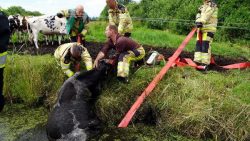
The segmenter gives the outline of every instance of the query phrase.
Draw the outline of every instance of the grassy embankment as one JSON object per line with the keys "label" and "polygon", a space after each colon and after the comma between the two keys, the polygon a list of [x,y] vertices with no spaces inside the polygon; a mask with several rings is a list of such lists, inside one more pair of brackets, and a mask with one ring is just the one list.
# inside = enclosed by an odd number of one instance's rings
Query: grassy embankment
{"label": "grassy embankment", "polygon": [[[102,134],[101,140],[121,139],[126,140],[175,140],[200,140],[204,139],[221,140],[243,140],[250,136],[250,84],[250,70],[231,70],[224,73],[211,71],[206,74],[197,71],[191,68],[175,68],[170,70],[150,96],[146,100],[137,113],[132,123],[128,129],[116,130],[115,128],[124,115],[138,96],[152,79],[159,71],[161,67],[143,67],[130,76],[130,84],[120,84],[116,79],[112,78],[104,87],[103,92],[98,101],[96,106],[98,115],[107,125],[112,133]],[[5,93],[9,100],[16,102],[20,102],[29,105],[39,105],[43,99],[51,96],[55,97],[58,89],[61,85],[64,77],[60,69],[57,68],[53,56],[32,56],[26,55],[22,56],[14,55],[9,57],[5,75]],[[133,38],[139,41],[143,44],[150,44],[155,46],[170,47],[176,48],[186,36],[174,35],[167,32],[144,29],[141,27],[133,32]],[[246,47],[228,43],[214,43],[214,53],[232,58],[250,58],[249,47]],[[105,40],[103,33],[105,24],[90,23],[90,36],[86,39],[93,41],[99,41],[101,42]],[[25,123],[18,123],[13,122],[13,130],[18,132],[19,127],[14,125],[26,126],[30,121],[26,119]],[[12,108],[7,108],[0,116],[8,117]],[[188,52],[192,50],[195,41],[193,39],[187,48]]]}

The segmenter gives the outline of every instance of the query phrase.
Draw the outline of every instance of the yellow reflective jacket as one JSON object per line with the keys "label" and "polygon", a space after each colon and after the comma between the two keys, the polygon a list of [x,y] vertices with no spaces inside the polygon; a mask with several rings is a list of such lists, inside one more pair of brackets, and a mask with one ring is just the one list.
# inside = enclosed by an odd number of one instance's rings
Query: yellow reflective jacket
{"label": "yellow reflective jacket", "polygon": [[109,24],[118,26],[118,30],[119,34],[124,35],[124,33],[129,32],[127,33],[131,33],[131,32],[133,28],[132,20],[128,11],[126,7],[122,5],[118,4],[118,8],[116,9],[110,9],[108,10],[109,16]]}
{"label": "yellow reflective jacket", "polygon": [[86,48],[81,45],[82,44],[76,43],[65,43],[67,44],[60,45],[55,51],[54,55],[58,63],[61,67],[65,74],[69,77],[73,76],[74,74],[74,73],[70,68],[71,64],[80,63],[73,59],[68,57],[69,51],[70,53],[70,48],[76,44],[82,47],[83,49],[83,53],[82,51],[81,58],[82,60],[85,64],[87,70],[91,70],[92,68],[92,59],[89,53]]}
{"label": "yellow reflective jacket", "polygon": [[203,24],[203,28],[202,26],[201,31],[206,32],[216,32],[217,25],[218,19],[217,17],[218,13],[218,8],[216,4],[217,3],[211,2],[213,1],[208,1],[210,2],[205,3],[199,8],[199,12],[196,16],[196,22],[201,22]]}

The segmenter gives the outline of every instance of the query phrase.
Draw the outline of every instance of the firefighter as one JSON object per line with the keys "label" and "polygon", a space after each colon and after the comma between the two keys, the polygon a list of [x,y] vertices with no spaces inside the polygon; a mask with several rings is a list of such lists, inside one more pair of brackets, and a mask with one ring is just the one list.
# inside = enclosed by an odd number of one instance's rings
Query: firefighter
{"label": "firefighter", "polygon": [[210,63],[211,55],[211,48],[210,44],[211,44],[215,34],[217,26],[217,22],[218,8],[216,3],[212,0],[204,0],[204,2],[202,6],[200,6],[198,14],[196,16],[197,37],[196,47],[194,55],[194,61],[197,62],[198,65],[200,65],[204,66],[205,71]]}
{"label": "firefighter", "polygon": [[86,28],[86,24],[89,22],[89,18],[86,12],[84,12],[84,7],[81,5],[79,5],[74,9],[63,10],[58,13],[57,14],[57,15],[59,18],[66,17],[67,20],[66,27],[68,34],[70,34],[71,43],[72,42],[77,42],[79,37],[80,39],[80,41],[83,46],[87,46],[85,44],[85,36],[87,32]]}
{"label": "firefighter", "polygon": [[0,9],[0,41],[0,113],[3,110],[5,102],[3,94],[3,90],[4,80],[3,82],[4,76],[4,70],[7,57],[7,47],[9,42],[10,36],[10,31],[8,18],[6,16]]}
{"label": "firefighter", "polygon": [[80,70],[80,63],[82,60],[85,64],[86,70],[91,70],[92,68],[92,59],[89,53],[85,47],[83,47],[80,43],[76,43],[76,42],[74,43],[68,43],[60,45],[55,51],[54,55],[58,63],[61,67],[64,73],[69,77],[73,76],[75,72],[81,71]]}
{"label": "firefighter", "polygon": [[117,79],[125,83],[128,83],[129,67],[131,61],[139,61],[143,59],[145,55],[145,51],[143,47],[139,44],[130,38],[129,38],[122,36],[118,33],[118,29],[116,25],[110,25],[106,27],[106,29],[105,34],[108,39],[107,41],[98,54],[94,62],[94,67],[98,68],[98,62],[99,60],[104,58],[107,54],[110,49],[114,49],[116,51],[115,55],[117,59],[118,63],[117,68]]}
{"label": "firefighter", "polygon": [[131,36],[131,32],[133,28],[132,20],[129,13],[127,9],[124,5],[118,4],[119,3],[115,0],[106,0],[107,5],[109,8],[108,12],[109,16],[109,23],[110,25],[114,25],[118,26],[118,33],[126,37],[130,37]]}

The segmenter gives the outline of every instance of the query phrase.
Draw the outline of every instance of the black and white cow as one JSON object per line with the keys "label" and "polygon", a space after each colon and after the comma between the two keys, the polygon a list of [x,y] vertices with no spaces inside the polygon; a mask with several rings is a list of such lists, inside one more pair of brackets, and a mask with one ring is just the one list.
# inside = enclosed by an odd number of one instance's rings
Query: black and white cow
{"label": "black and white cow", "polygon": [[12,36],[15,33],[17,33],[17,38],[19,42],[23,42],[21,41],[25,40],[25,36],[24,38],[23,33],[27,31],[27,21],[26,17],[22,16],[18,14],[16,15],[11,15],[8,17],[10,29]]}
{"label": "black and white cow", "polygon": [[106,73],[110,66],[104,62],[101,62],[98,69],[94,69],[86,72],[82,72],[73,76],[65,81],[60,90],[57,101],[52,111],[49,116],[46,129],[48,138],[51,141],[84,141],[91,135],[91,131],[95,130],[99,123],[94,112],[93,111],[93,107],[98,96],[100,92],[100,82],[103,80]]}
{"label": "black and white cow", "polygon": [[[40,32],[45,35],[65,35],[67,34],[66,27],[66,19],[64,18],[59,18],[56,16],[38,16],[40,17],[36,17],[30,18],[27,20],[29,29],[30,40],[34,39],[33,40],[37,49],[39,48],[38,45],[38,36],[39,32]],[[58,41],[60,45],[61,43],[61,36],[58,36]]]}

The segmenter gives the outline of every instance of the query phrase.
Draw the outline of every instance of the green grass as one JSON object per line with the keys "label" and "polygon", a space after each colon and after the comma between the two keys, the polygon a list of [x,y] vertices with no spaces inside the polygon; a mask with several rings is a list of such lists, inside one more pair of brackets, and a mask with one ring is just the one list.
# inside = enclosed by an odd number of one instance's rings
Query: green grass
{"label": "green grass", "polygon": [[[205,139],[220,140],[242,140],[249,136],[250,130],[250,105],[250,99],[248,98],[250,94],[250,69],[240,70],[231,70],[224,73],[211,71],[206,74],[197,71],[192,68],[172,68],[152,93],[141,106],[130,124],[128,129],[117,132],[110,132],[116,127],[130,107],[156,74],[160,71],[160,67],[148,67],[144,66],[130,75],[130,84],[122,84],[112,77],[107,80],[104,86],[103,92],[98,101],[96,107],[98,116],[103,120],[107,128],[105,129],[107,133],[102,135],[103,140],[116,139],[123,139],[125,133],[129,130],[130,135],[127,139],[150,140],[201,140]],[[25,105],[39,105],[42,97],[42,101],[44,105],[52,106],[57,96],[57,92],[61,85],[65,77],[61,70],[57,66],[53,57],[49,55],[38,56],[22,55],[9,55],[8,62],[5,71],[5,87],[4,92],[8,99],[7,103],[21,103]],[[146,119],[153,116],[156,124],[147,124]],[[7,108],[7,112],[17,112],[19,110]],[[19,124],[26,129],[26,123]],[[5,119],[8,116],[2,115]],[[151,109],[152,113],[148,113]]]}
{"label": "green grass", "polygon": [[23,102],[30,105],[39,102],[39,98],[41,100],[46,97],[48,97],[54,93],[56,93],[58,89],[62,83],[64,78],[64,75],[59,67],[56,63],[55,58],[50,55],[41,56],[21,55],[23,56],[17,55],[9,55],[7,61],[7,65],[6,63],[4,82],[5,80],[4,87],[4,93],[7,98],[11,101],[18,101]]}
{"label": "green grass", "polygon": [[[250,128],[250,120],[249,116],[250,110],[250,100],[245,96],[250,95],[249,87],[250,88],[250,74],[250,70],[234,70],[223,73],[210,71],[207,75],[190,68],[176,68],[170,70],[168,73],[148,98],[136,114],[130,126],[130,127],[139,126],[135,119],[145,118],[151,115],[145,115],[145,110],[152,109],[156,115],[156,127],[155,132],[162,133],[162,131],[177,132],[190,138],[203,139],[208,139],[208,132],[211,139],[216,139],[223,140],[227,139],[234,140],[242,140],[249,136]],[[137,97],[145,88],[159,70],[159,68],[143,68],[135,74],[131,76],[131,84],[126,85],[117,83],[116,79],[110,82],[113,82],[104,91],[98,102],[97,107],[99,115],[102,117],[102,120],[108,122],[109,125],[117,126],[130,107],[135,101]],[[158,138],[158,140],[164,140],[164,136]]]}
{"label": "green grass", "polygon": [[[185,39],[186,35],[179,35],[166,31],[150,29],[144,27],[139,24],[135,24],[134,29],[132,33],[132,38],[138,41],[139,43],[149,45],[166,48],[177,48],[182,42]],[[211,46],[212,46],[212,53],[216,55],[219,55],[232,58],[244,58],[250,60],[250,47],[247,45],[235,44],[228,42],[213,42]],[[87,40],[90,41],[94,41],[103,42],[106,40],[104,32],[105,30],[105,26],[107,26],[107,22],[91,22],[89,25],[89,33],[87,36]],[[185,50],[190,52],[194,51],[195,46],[196,42],[196,37],[193,37],[193,38],[189,43],[185,49]]]}

